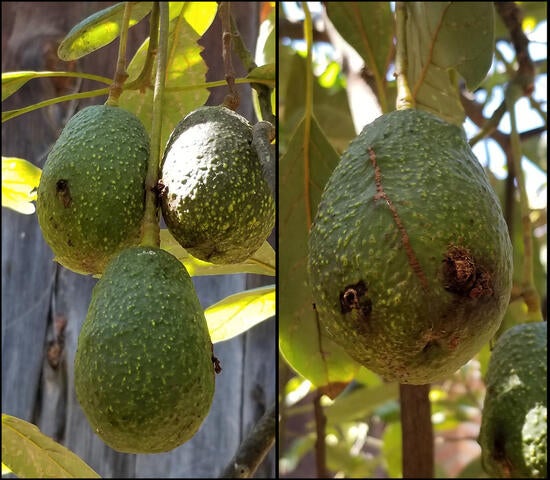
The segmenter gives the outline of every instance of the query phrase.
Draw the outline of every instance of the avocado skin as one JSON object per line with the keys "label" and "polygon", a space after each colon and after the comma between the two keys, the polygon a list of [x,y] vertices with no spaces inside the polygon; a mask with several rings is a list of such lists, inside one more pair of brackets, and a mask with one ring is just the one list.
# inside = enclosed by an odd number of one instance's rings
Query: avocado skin
{"label": "avocado skin", "polygon": [[174,256],[159,248],[143,247],[131,247],[121,252],[109,265],[94,288],[87,316],[79,336],[75,362],[75,383],[77,398],[93,430],[110,446],[117,451],[132,453],[156,453],[170,451],[188,440],[196,433],[210,409],[214,392],[214,368],[212,362],[212,346],[205,318],[191,279],[185,268]]}
{"label": "avocado skin", "polygon": [[482,465],[489,476],[512,478],[547,478],[547,322],[538,322],[517,325],[504,332],[497,342],[492,352],[485,380],[487,389],[483,408],[481,428],[478,440],[482,450]]}
{"label": "avocado skin", "polygon": [[37,193],[37,216],[44,238],[54,252],[56,261],[70,270],[83,274],[101,274],[112,257],[126,247],[139,243],[145,204],[145,190],[144,186],[150,147],[148,134],[139,119],[125,109],[104,105],[95,105],[83,109],[69,120],[49,154],[44,166]]}
{"label": "avocado skin", "polygon": [[221,264],[240,263],[257,251],[272,231],[275,221],[275,205],[269,186],[264,178],[261,164],[255,151],[252,147],[252,127],[244,117],[222,106],[206,106],[189,113],[177,126],[172,133],[166,147],[162,162],[162,181],[166,188],[161,203],[163,217],[172,235],[190,254],[201,260]]}
{"label": "avocado skin", "polygon": [[[451,374],[474,356],[496,331],[508,304],[512,282],[512,254],[510,239],[500,206],[483,170],[467,143],[461,129],[444,122],[430,113],[412,109],[388,113],[366,126],[358,137],[352,141],[325,186],[309,236],[308,273],[314,302],[322,328],[358,362],[389,380],[412,384],[425,384],[440,380]],[[474,290],[452,291],[445,276],[447,260],[451,253],[460,249],[474,260],[481,281],[483,271],[490,276],[488,283],[477,297]],[[341,299],[348,294],[350,308],[346,308]]]}

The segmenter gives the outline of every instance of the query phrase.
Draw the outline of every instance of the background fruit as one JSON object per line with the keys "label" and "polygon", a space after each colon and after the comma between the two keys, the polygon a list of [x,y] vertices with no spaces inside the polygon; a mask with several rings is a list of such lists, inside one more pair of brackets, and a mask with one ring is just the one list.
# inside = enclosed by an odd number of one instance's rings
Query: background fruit
{"label": "background fruit", "polygon": [[493,349],[486,377],[487,392],[485,397],[479,441],[482,449],[482,460],[484,468],[489,475],[508,478],[546,478],[547,474],[547,322],[537,322],[517,325],[504,332]]}
{"label": "background fruit", "polygon": [[176,127],[169,140],[164,155],[161,175],[166,191],[162,198],[162,210],[164,219],[170,231],[182,246],[197,258],[214,263],[238,263],[250,257],[264,242],[273,228],[275,220],[275,209],[273,197],[262,173],[262,166],[255,151],[252,147],[252,127],[245,118],[222,106],[202,107],[190,113]]}
{"label": "background fruit", "polygon": [[470,359],[495,334],[509,301],[512,274],[511,243],[498,201],[487,180],[485,173],[470,149],[461,130],[426,112],[411,109],[383,115],[365,128],[351,144],[327,182],[310,235],[308,267],[314,300],[322,326],[354,359],[390,380],[414,384],[430,383],[451,374]]}
{"label": "background fruit", "polygon": [[196,432],[209,411],[214,393],[214,368],[212,362],[212,346],[204,314],[187,271],[177,259],[164,250],[148,247],[132,247],[125,250],[112,261],[94,289],[87,317],[80,333],[75,362],[75,386],[78,399],[94,431],[115,450],[132,453],[152,453],[169,451],[191,438]]}
{"label": "background fruit", "polygon": [[44,165],[37,196],[37,216],[45,239],[52,249],[58,262],[69,269],[82,274],[101,274],[112,256],[125,247],[139,243],[145,198],[144,184],[149,154],[149,137],[139,119],[125,109],[104,105],[95,105],[83,109],[70,119],[52,149]]}

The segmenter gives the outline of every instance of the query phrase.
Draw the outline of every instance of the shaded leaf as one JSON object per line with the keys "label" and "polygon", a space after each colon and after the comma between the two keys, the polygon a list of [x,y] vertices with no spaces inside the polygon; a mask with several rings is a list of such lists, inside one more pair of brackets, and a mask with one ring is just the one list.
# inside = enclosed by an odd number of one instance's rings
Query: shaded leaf
{"label": "shaded leaf", "polygon": [[273,81],[273,86],[275,86],[276,74],[275,68],[276,68],[274,63],[264,65],[260,66],[253,69],[247,74],[246,78],[254,79],[271,80]]}
{"label": "shaded leaf", "polygon": [[354,48],[364,61],[370,73],[374,78],[379,91],[384,88],[386,74],[390,62],[393,49],[394,23],[389,2],[325,2],[325,8],[329,18],[340,35]]}
{"label": "shaded leaf", "polygon": [[35,206],[32,202],[36,200],[36,188],[38,187],[41,175],[41,169],[24,159],[13,157],[2,157],[2,206],[9,208],[23,214],[31,214],[35,212]]}
{"label": "shaded leaf", "polygon": [[180,260],[187,269],[190,276],[219,275],[229,274],[248,273],[270,276],[275,276],[276,270],[275,252],[269,243],[265,241],[258,251],[245,261],[237,264],[215,264],[203,261],[196,258],[191,255],[178,243],[167,229],[161,229],[160,234],[160,246]]}
{"label": "shaded leaf", "polygon": [[[76,60],[107,45],[117,38],[120,34],[124,10],[126,2],[122,2],[102,10],[91,15],[73,27],[60,44],[58,48],[58,55],[61,60],[67,61]],[[132,2],[132,6],[129,25],[131,27],[135,25],[147,15],[152,10],[152,2]]]}
{"label": "shaded leaf", "polygon": [[76,455],[44,434],[34,425],[18,418],[2,413],[2,460],[19,478],[99,478],[101,477]]}
{"label": "shaded leaf", "polygon": [[[178,122],[188,113],[200,106],[204,105],[209,95],[208,89],[202,86],[205,82],[207,66],[200,54],[203,49],[197,42],[200,37],[185,19],[187,10],[184,6],[185,2],[171,2],[168,47],[169,56],[167,61],[165,90],[163,98],[161,144],[162,150],[166,144],[169,136]],[[133,113],[142,121],[147,131],[151,132],[152,116],[153,90],[149,87],[145,92],[133,91],[124,91],[119,100],[119,104]],[[129,81],[135,79],[141,72],[145,63],[149,42],[148,38],[139,48],[128,66]],[[153,79],[156,75],[156,68],[153,68]],[[209,11],[208,6],[205,11]]]}
{"label": "shaded leaf", "polygon": [[205,310],[205,314],[212,342],[215,343],[230,339],[244,332],[257,324],[274,316],[275,314],[276,294],[274,285],[270,285],[237,293],[229,296],[209,307]]}
{"label": "shaded leaf", "polygon": [[463,76],[469,89],[477,87],[483,80],[491,65],[494,39],[494,11],[492,3],[476,2],[406,2],[407,19],[406,32],[408,69],[407,75],[410,87],[417,107],[432,112],[451,123],[462,125],[465,115],[458,94],[456,72]]}
{"label": "shaded leaf", "polygon": [[[349,107],[348,99],[345,89],[339,89],[335,91],[322,87],[315,78],[313,88],[314,102],[313,109],[317,121],[331,145],[339,151],[343,151],[348,146],[350,141],[357,135]],[[288,77],[287,85],[283,97],[284,104],[280,111],[281,120],[279,127],[281,137],[290,137],[304,116],[305,102],[304,92],[306,88],[305,78],[306,66],[306,60],[299,55],[296,54],[286,60],[290,65],[285,67]],[[286,151],[286,144],[281,147]]]}
{"label": "shaded leaf", "polygon": [[[278,311],[279,315],[279,344],[281,353],[290,366],[317,387],[323,387],[339,382],[345,383],[352,380],[358,368],[357,364],[338,346],[331,341],[322,333],[312,304],[312,297],[307,282],[306,270],[308,249],[307,245],[310,223],[316,211],[324,185],[339,159],[314,118],[311,122],[311,131],[306,138],[305,120],[301,121],[290,141],[286,152],[280,160],[279,175],[279,189],[286,193],[279,198],[279,293],[281,300]],[[309,189],[309,195],[305,190],[306,181]],[[305,152],[306,147],[310,151],[308,156]]]}
{"label": "shaded leaf", "polygon": [[382,453],[387,469],[388,473],[391,478],[403,478],[402,471],[402,440],[401,423],[398,422],[387,424],[382,437]]}

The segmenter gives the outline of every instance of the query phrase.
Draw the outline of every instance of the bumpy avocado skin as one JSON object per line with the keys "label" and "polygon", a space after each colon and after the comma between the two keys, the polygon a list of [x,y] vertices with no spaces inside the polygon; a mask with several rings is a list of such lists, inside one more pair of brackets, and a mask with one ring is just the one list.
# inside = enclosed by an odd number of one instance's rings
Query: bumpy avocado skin
{"label": "bumpy avocado skin", "polygon": [[424,111],[404,110],[383,115],[365,128],[350,145],[325,186],[309,238],[308,272],[314,301],[321,323],[329,335],[346,349],[355,360],[390,380],[413,384],[424,384],[439,380],[451,374],[472,358],[497,330],[509,300],[512,280],[512,262],[511,243],[500,206],[483,170],[469,147],[461,130]]}
{"label": "bumpy avocado skin", "polygon": [[212,361],[212,346],[204,314],[187,271],[176,258],[164,250],[148,247],[132,247],[123,251],[110,263],[94,289],[88,313],[79,337],[75,361],[75,384],[77,397],[93,429],[109,446],[118,451],[132,453],[157,453],[172,450],[189,439],[196,433],[209,411],[214,393],[214,369]]}
{"label": "bumpy avocado skin", "polygon": [[482,449],[482,465],[490,476],[509,478],[547,478],[547,322],[541,322],[517,325],[504,332],[497,342],[492,352],[485,380],[487,388],[482,415],[482,422],[478,441]]}
{"label": "bumpy avocado skin", "polygon": [[247,259],[259,248],[269,235],[275,223],[275,204],[268,185],[263,176],[261,164],[255,151],[252,147],[252,127],[245,118],[222,106],[201,107],[187,115],[174,130],[167,144],[162,163],[162,178],[165,188],[161,203],[163,216],[168,228],[177,241],[194,256],[205,261],[222,264],[238,263]]}
{"label": "bumpy avocado skin", "polygon": [[112,257],[126,247],[139,243],[145,203],[145,192],[144,185],[150,148],[148,134],[139,119],[125,109],[104,105],[98,105],[85,108],[72,117],[66,125],[47,158],[42,174],[37,195],[37,216],[44,238],[53,250],[56,260],[65,267],[82,274],[101,274]]}

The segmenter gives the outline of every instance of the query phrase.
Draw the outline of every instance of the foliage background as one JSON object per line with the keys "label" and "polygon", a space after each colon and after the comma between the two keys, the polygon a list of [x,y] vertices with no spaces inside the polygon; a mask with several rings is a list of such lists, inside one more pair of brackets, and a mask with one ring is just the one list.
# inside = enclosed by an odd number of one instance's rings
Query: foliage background
{"label": "foliage background", "polygon": [[[157,455],[138,455],[120,454],[107,447],[91,430],[75,398],[72,368],[78,333],[85,317],[95,279],[74,274],[53,262],[51,251],[43,240],[35,215],[24,215],[2,208],[2,411],[34,423],[46,434],[65,445],[86,461],[96,472],[105,477],[215,477],[225,468],[254,424],[275,399],[276,332],[274,319],[262,323],[242,335],[215,345],[215,354],[220,360],[223,370],[216,380],[216,393],[211,411],[198,434],[189,442],[169,453]],[[83,18],[112,4],[108,2],[2,2],[2,71],[31,70],[76,70],[113,77],[118,41],[76,62],[60,62],[56,55],[58,42]],[[26,158],[41,168],[49,150],[67,119],[83,106],[106,101],[104,97],[76,102],[61,103],[23,115],[2,125],[2,155]],[[5,110],[18,108],[58,95],[97,88],[97,84],[87,81],[78,84],[74,79],[55,78],[31,81],[2,105]],[[262,276],[239,274],[193,278],[200,300],[204,308],[231,294],[266,283]],[[220,22],[217,18],[195,47],[195,55],[202,51],[206,64],[201,82],[224,80],[222,59]],[[261,3],[233,2],[232,8],[240,33],[252,53],[259,35]],[[222,103],[226,88],[215,88],[210,93],[203,88],[198,98],[188,95],[189,108],[198,106],[207,100],[209,105]],[[130,29],[129,36],[129,59],[148,34],[147,20]],[[238,86],[241,96],[240,114],[255,122],[250,86]],[[274,456],[271,452],[257,472],[258,477],[272,477],[274,470]],[[245,76],[247,72],[238,61],[233,61],[237,76]],[[170,111],[179,120],[187,111]],[[196,78],[186,78],[189,83],[198,82]]]}
{"label": "foliage background", "polygon": [[[304,289],[305,269],[306,214],[296,213],[304,203],[304,184],[309,183],[312,203],[316,202],[335,161],[361,129],[385,111],[394,109],[396,91],[391,43],[392,29],[387,22],[393,5],[388,2],[309,3],[313,19],[313,59],[314,83],[310,87],[306,82],[307,61],[302,8],[294,2],[281,2],[279,24],[280,189],[291,198],[281,198],[279,219],[280,349],[283,353],[279,360],[280,441],[279,462],[281,478],[313,478],[325,467],[331,476],[360,477],[401,477],[401,434],[397,385],[384,383],[381,378],[363,368],[355,372],[331,346],[329,352],[339,360],[327,364],[320,353],[310,299]],[[516,108],[523,155],[522,168],[526,178],[534,245],[534,279],[546,319],[546,181],[547,83],[546,5],[538,2],[517,2],[523,14],[521,26],[530,41],[527,51],[536,68],[533,94],[517,101]],[[485,477],[479,459],[480,448],[477,442],[485,389],[483,378],[491,353],[487,344],[479,354],[451,377],[431,387],[430,397],[435,439],[436,477]],[[517,323],[530,320],[525,304],[517,297],[522,279],[524,257],[520,209],[510,158],[510,118],[506,112],[493,134],[474,146],[474,151],[487,172],[501,200],[512,235],[514,247],[514,298],[503,321],[501,332]],[[490,71],[473,93],[461,86],[455,111],[465,110],[464,128],[469,138],[473,137],[503,102],[506,87],[519,67],[509,31],[495,12],[495,43]],[[344,381],[355,380],[333,401],[325,395],[332,371],[333,378]],[[303,127],[308,115],[307,96],[313,93],[311,132]],[[382,71],[387,105],[381,104],[377,75]],[[324,437],[327,458],[319,459],[318,434]],[[337,25],[337,9],[355,12]],[[309,153],[310,171],[304,171],[300,165]],[[366,47],[358,53],[342,37],[355,44]],[[368,22],[361,24],[359,13],[363,7]],[[475,21],[473,13],[467,18],[469,5],[464,12],[465,20]],[[286,289],[286,279],[296,283]]]}

